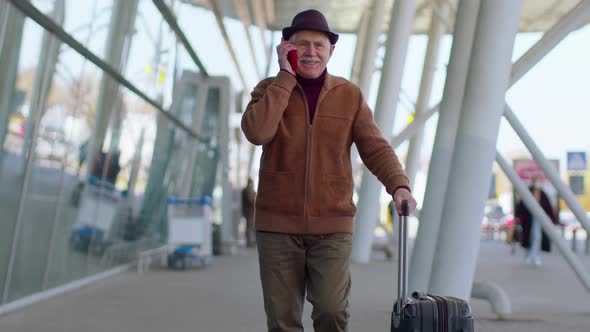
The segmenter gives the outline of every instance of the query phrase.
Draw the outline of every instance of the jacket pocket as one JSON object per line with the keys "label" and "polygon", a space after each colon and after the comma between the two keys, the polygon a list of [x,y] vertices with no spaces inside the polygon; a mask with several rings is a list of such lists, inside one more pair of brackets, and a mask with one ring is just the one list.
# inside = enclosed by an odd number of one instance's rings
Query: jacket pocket
{"label": "jacket pocket", "polygon": [[292,215],[297,215],[296,203],[297,197],[294,197],[294,172],[284,172],[260,171],[258,191],[256,202],[256,208],[266,210],[281,214]]}
{"label": "jacket pocket", "polygon": [[353,189],[353,185],[352,180],[344,176],[325,175],[322,177],[321,200],[320,212],[322,216],[354,216],[356,212],[356,208],[353,203],[352,199]]}

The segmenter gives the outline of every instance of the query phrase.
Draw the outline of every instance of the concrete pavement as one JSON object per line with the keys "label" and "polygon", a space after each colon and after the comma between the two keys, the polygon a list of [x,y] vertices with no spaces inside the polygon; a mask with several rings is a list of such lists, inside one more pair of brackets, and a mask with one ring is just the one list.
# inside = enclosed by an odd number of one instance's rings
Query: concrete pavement
{"label": "concrete pavement", "polygon": [[[77,291],[42,302],[0,318],[0,332],[72,332],[77,331],[98,332],[109,331],[154,332],[159,331],[190,332],[250,332],[265,331],[265,320],[258,276],[258,264],[255,250],[243,250],[234,255],[217,257],[207,269],[183,272],[156,268],[144,275],[128,272],[110,278]],[[475,279],[499,283],[511,297],[513,310],[512,319],[498,322],[488,303],[481,300],[471,300],[476,320],[476,331],[488,332],[505,331],[590,331],[590,295],[577,280],[573,273],[556,251],[544,255],[544,265],[539,268],[523,265],[521,251],[510,257],[508,245],[497,241],[482,241]],[[395,293],[395,263],[385,261],[381,253],[375,253],[372,263],[365,265],[352,265],[353,287],[350,301],[351,307],[350,331],[388,331],[390,313]],[[304,326],[306,331],[313,331],[310,317],[311,307],[306,302]],[[590,270],[590,257],[580,254],[585,266]]]}

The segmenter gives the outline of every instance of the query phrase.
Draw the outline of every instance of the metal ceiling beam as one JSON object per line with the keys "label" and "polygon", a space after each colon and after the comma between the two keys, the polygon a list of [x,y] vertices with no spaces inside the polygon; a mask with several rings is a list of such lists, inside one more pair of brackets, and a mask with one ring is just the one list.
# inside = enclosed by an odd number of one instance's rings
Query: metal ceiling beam
{"label": "metal ceiling beam", "polygon": [[369,19],[369,23],[364,42],[362,57],[361,70],[359,74],[359,86],[367,98],[369,98],[372,79],[375,71],[375,60],[378,47],[379,37],[380,36],[384,25],[386,8],[385,4],[385,0],[373,0],[372,4],[368,13]]}
{"label": "metal ceiling beam", "polygon": [[589,19],[590,5],[590,0],[581,0],[577,5],[543,35],[542,39],[530,48],[514,65],[514,69],[511,76],[511,81],[516,82],[523,76],[544,57],[546,53],[537,51],[539,50],[548,48],[552,48],[565,38],[569,33],[579,28]]}
{"label": "metal ceiling beam", "polygon": [[263,46],[264,45],[267,64],[271,62],[271,50],[267,47],[270,43],[265,32],[267,31],[267,24],[263,6],[262,0],[252,0],[252,6],[254,10],[254,16],[255,22],[259,29],[262,42]]}
{"label": "metal ceiling beam", "polygon": [[360,76],[361,68],[363,61],[363,56],[366,40],[366,36],[368,28],[369,18],[369,11],[364,9],[358,28],[356,35],[356,40],[355,51],[351,71],[350,77],[350,81],[358,85]]}
{"label": "metal ceiling beam", "polygon": [[442,4],[442,0],[428,0],[430,3],[432,8],[433,14],[437,16],[440,21],[445,25],[447,31],[452,31],[453,27],[449,21],[449,11],[453,18],[456,14],[454,8],[450,2],[446,1]]}
{"label": "metal ceiling beam", "polygon": [[264,2],[265,9],[266,15],[267,20],[266,21],[271,24],[274,24],[276,20],[275,13],[274,0],[263,0]]}
{"label": "metal ceiling beam", "polygon": [[3,45],[7,29],[8,23],[8,18],[10,15],[11,7],[10,9],[10,4],[6,1],[2,1],[1,5],[0,3],[1,8],[0,15],[0,50],[3,49]]}
{"label": "metal ceiling beam", "polygon": [[[590,0],[581,0],[580,3],[543,35],[544,36],[513,64],[510,82],[510,87],[516,83],[548,53],[553,48],[570,33],[578,28],[587,21],[590,15]],[[415,134],[418,128],[439,110],[440,103],[421,116],[416,117],[414,121],[403,129],[402,131],[391,140],[392,147],[395,148]]]}
{"label": "metal ceiling beam", "polygon": [[240,80],[242,84],[245,91],[250,91],[250,90],[243,74],[241,67],[234,49],[230,41],[229,36],[224,24],[223,20],[223,16],[219,7],[218,0],[208,0],[211,9],[215,16],[218,26],[226,44],[229,53],[235,66]]}
{"label": "metal ceiling beam", "polygon": [[164,2],[163,0],[153,0],[154,4],[167,22],[170,28],[174,31],[177,38],[183,45],[194,62],[205,77],[210,77],[207,71],[201,62],[181,28],[179,26],[175,16],[172,12]]}
{"label": "metal ceiling beam", "polygon": [[243,24],[250,50],[253,62],[255,67],[255,72],[260,80],[260,69],[252,37],[250,30],[251,23],[250,14],[248,7],[247,0],[234,0],[234,5],[239,17]]}

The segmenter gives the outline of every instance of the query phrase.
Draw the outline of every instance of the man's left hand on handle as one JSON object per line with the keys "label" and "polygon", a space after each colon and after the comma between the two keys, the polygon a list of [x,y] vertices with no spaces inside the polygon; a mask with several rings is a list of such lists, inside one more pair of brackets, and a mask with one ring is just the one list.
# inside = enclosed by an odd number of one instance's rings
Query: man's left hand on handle
{"label": "man's left hand on handle", "polygon": [[404,201],[408,201],[409,205],[409,214],[412,214],[416,207],[417,203],[415,199],[409,190],[405,188],[398,188],[395,192],[393,198],[393,199],[395,203],[396,209],[399,215],[402,215],[403,211],[402,210],[402,202]]}

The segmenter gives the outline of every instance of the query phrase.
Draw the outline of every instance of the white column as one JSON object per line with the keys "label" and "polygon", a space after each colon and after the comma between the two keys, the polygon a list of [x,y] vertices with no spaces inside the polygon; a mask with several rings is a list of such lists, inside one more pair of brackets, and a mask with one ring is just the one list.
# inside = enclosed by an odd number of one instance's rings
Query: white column
{"label": "white column", "polygon": [[[433,8],[429,32],[429,36],[418,97],[415,110],[415,117],[421,116],[428,110],[431,98],[433,82],[440,51],[440,40],[445,28],[444,19],[448,18],[448,5],[444,3],[441,7],[440,17]],[[406,173],[411,183],[414,183],[416,175],[420,167],[420,158],[424,135],[424,126],[421,125],[413,138],[410,142],[406,159]]]}
{"label": "white column", "polygon": [[249,7],[245,0],[234,0],[234,6],[239,18],[243,25],[250,51],[250,52],[257,77],[260,81],[261,70],[258,63],[256,51],[251,33],[250,32],[251,20],[251,16]]}
{"label": "white column", "polygon": [[236,53],[223,19],[223,15],[220,8],[220,0],[209,0],[205,2],[208,3],[211,11],[215,16],[218,27],[226,45],[226,47],[229,53],[236,70],[239,79],[243,87],[243,91],[251,91],[251,89],[248,85],[243,72],[237,53]]}
{"label": "white column", "polygon": [[[22,162],[23,182],[21,191],[17,193],[18,197],[18,202],[17,211],[10,250],[8,257],[8,264],[6,269],[1,300],[0,304],[4,304],[8,302],[10,288],[12,280],[12,275],[16,258],[16,253],[22,227],[27,190],[30,181],[34,147],[39,132],[35,129],[39,126],[41,119],[41,112],[39,111],[44,105],[51,84],[59,49],[59,42],[56,37],[45,32],[42,41],[42,48],[39,63],[37,69],[37,74],[34,84],[31,101],[31,110],[28,121],[27,135],[32,135],[25,142],[24,150],[28,150],[30,153],[23,153],[24,160]],[[24,20],[20,13],[16,14],[17,21],[12,21],[19,25],[15,28],[20,35],[10,41],[16,44],[20,50],[22,33],[22,23]],[[63,2],[57,0],[53,14],[53,18],[58,22],[63,21],[64,11],[63,6]],[[9,64],[15,65],[15,68],[6,68],[10,71],[14,70],[15,77],[18,64],[18,59],[12,59],[8,58]],[[12,104],[13,95],[11,93],[9,100]],[[5,86],[10,89],[14,86]],[[12,80],[8,79],[9,85]]]}
{"label": "white column", "polygon": [[247,175],[253,177],[255,177],[258,172],[259,171],[254,172],[253,168],[255,159],[257,156],[257,147],[253,145],[250,145],[248,149],[248,158]]}
{"label": "white column", "polygon": [[351,71],[350,77],[350,81],[358,85],[360,77],[360,73],[363,60],[363,53],[366,39],[366,35],[368,28],[370,10],[368,9],[363,12],[359,24],[357,28],[356,36],[355,51]]}
{"label": "white column", "polygon": [[410,262],[410,274],[409,281],[411,290],[417,289],[428,290],[430,275],[437,239],[447,184],[448,175],[450,171],[452,154],[459,121],[459,117],[464,95],[465,86],[480,0],[461,0],[457,12],[453,37],[453,42],[442,101],[440,107],[438,124],[430,164],[423,206],[420,216],[420,222]]}
{"label": "white column", "polygon": [[133,159],[132,158],[131,169],[128,184],[128,198],[131,203],[134,204],[135,198],[135,188],[141,166],[142,152],[145,140],[145,133],[146,127],[141,129],[140,137],[137,144]]}
{"label": "white column", "polygon": [[[34,126],[34,122],[37,117],[43,118],[47,99],[52,83],[56,65],[58,60],[59,50],[61,43],[57,37],[47,31],[44,30],[38,64],[31,94],[31,100],[39,99],[39,103],[32,103],[29,109],[29,115],[25,122],[25,131],[23,139],[22,154],[20,157],[20,164],[21,172],[24,168],[27,153],[33,151],[32,137],[34,136],[33,132],[40,129]],[[61,24],[64,18],[63,3],[57,2],[52,16],[57,23]]]}
{"label": "white column", "polygon": [[[266,35],[267,27],[266,20],[263,7],[262,0],[252,0],[252,5],[254,12],[254,17],[256,24],[259,28],[261,40],[264,49],[266,47],[270,44]],[[265,53],[266,59],[266,63],[271,62],[271,50],[266,48]]]}
{"label": "white column", "polygon": [[376,53],[379,43],[379,37],[382,32],[384,23],[385,9],[385,0],[374,0],[369,13],[369,25],[366,33],[361,65],[361,69],[359,75],[359,86],[367,99],[369,98],[370,88],[373,75],[375,68],[375,63]]}
{"label": "white column", "polygon": [[[445,194],[447,178],[450,171],[450,160],[454,139],[455,128],[452,136],[439,134],[449,119],[448,107],[445,111],[440,113],[438,123],[437,134],[430,163],[429,173],[424,204],[421,215],[421,220],[428,220],[420,225],[414,246],[410,269],[410,275],[411,289],[427,289],[430,272],[436,244],[436,238],[439,228]],[[545,33],[541,39],[534,45],[513,64],[510,85],[513,85],[572,31],[576,29],[587,20],[590,15],[590,0],[581,2]],[[550,180],[564,198],[582,225],[588,220],[576,199],[570,200],[567,191],[571,191],[563,182],[549,164],[507,104],[503,114],[543,169]],[[416,126],[414,122],[391,141],[394,148],[409,137],[414,135]],[[435,113],[437,105],[427,114],[415,118],[425,120]],[[452,65],[454,54],[449,65],[447,83],[451,78]],[[447,102],[448,94],[446,86],[442,104]],[[442,151],[438,151],[441,144],[446,148]],[[473,1],[466,1],[467,5],[473,5]],[[468,63],[468,60],[458,60],[459,62]],[[456,31],[466,30],[455,28]],[[457,24],[461,21],[457,17]]]}
{"label": "white column", "polygon": [[[130,48],[137,8],[138,0],[131,0],[127,1],[114,1],[113,6],[108,37],[106,44],[105,61],[120,72],[123,72],[125,60],[127,54],[126,50]],[[100,85],[94,122],[92,133],[88,147],[88,152],[87,165],[93,165],[97,153],[102,146],[107,130],[112,111],[116,107],[118,96],[118,92],[119,84],[104,72]]]}
{"label": "white column", "polygon": [[[360,52],[360,60],[358,65],[359,69],[358,76],[358,84],[367,100],[370,98],[370,92],[373,75],[375,71],[375,62],[377,49],[379,45],[379,38],[383,29],[385,13],[385,0],[373,0],[371,8],[366,14],[366,28],[362,37],[359,34],[359,38],[362,38],[362,44]],[[353,174],[357,173],[360,165],[358,151],[354,145],[351,152],[351,160],[353,168]]]}
{"label": "white column", "polygon": [[8,0],[0,0],[0,50],[3,49],[3,46],[6,35],[7,29],[8,29],[9,17],[11,14],[11,6]]}
{"label": "white column", "polygon": [[[450,171],[450,160],[452,153],[456,130],[456,123],[451,120],[452,114],[451,110],[453,106],[448,107],[444,106],[444,112],[439,113],[438,127],[430,164],[426,193],[420,219],[426,221],[420,224],[413,251],[410,268],[410,275],[411,289],[427,289],[433,259],[443,206],[448,175]],[[514,85],[522,77],[551,50],[572,31],[576,29],[590,17],[590,1],[582,1],[544,34],[542,38],[515,62],[512,67],[510,86]],[[508,121],[548,176],[551,181],[574,212],[583,225],[587,218],[576,199],[570,200],[567,191],[571,192],[548,163],[540,150],[535,144],[507,104],[503,115]],[[415,132],[415,125],[411,124],[391,141],[394,148]],[[447,85],[453,81],[452,77],[456,45],[455,40],[448,69]],[[440,108],[449,103],[452,105],[450,92],[458,90],[449,90],[446,86],[444,96]],[[458,12],[456,32],[454,39],[458,39],[457,33],[467,33],[467,28],[460,28],[461,20]],[[467,1],[459,6],[459,13],[462,6],[476,6],[478,2],[472,1]],[[426,119],[437,110],[432,110],[423,116],[416,117],[416,119]],[[467,64],[469,56],[455,62]],[[451,130],[447,128],[450,123],[455,123],[455,127]],[[472,44],[468,44],[466,51],[470,52]],[[474,22],[476,14],[468,17]],[[444,130],[446,134],[440,132]]]}
{"label": "white column", "polygon": [[234,253],[237,249],[237,227],[239,220],[234,219],[233,202],[234,189],[229,179],[230,168],[229,163],[229,144],[230,140],[229,127],[229,115],[235,113],[235,96],[231,90],[231,85],[227,77],[220,78],[220,85],[221,95],[219,109],[219,117],[220,125],[218,135],[218,147],[220,156],[219,161],[219,170],[221,177],[219,180],[222,190],[221,216],[222,220],[221,230],[222,238],[222,244],[227,251],[224,253]]}
{"label": "white column", "polygon": [[444,206],[432,271],[430,286],[431,292],[468,299],[470,295],[479,249],[481,221],[490,183],[490,175],[495,156],[496,144],[506,91],[509,81],[511,66],[511,57],[522,8],[522,0],[482,0],[480,7],[461,114]]}
{"label": "white column", "polygon": [[[397,107],[399,94],[409,39],[415,14],[415,0],[398,1],[394,3],[388,34],[386,51],[374,117],[385,139],[390,142]],[[378,181],[366,168],[363,173],[358,204],[359,208],[356,220],[356,229],[353,240],[352,260],[361,263],[369,262],[373,237],[373,233],[377,223],[379,204],[379,199],[382,186]]]}
{"label": "white column", "polygon": [[14,106],[16,87],[16,81],[21,49],[24,23],[24,18],[23,14],[9,3],[8,0],[2,0],[2,10],[0,20],[0,73],[2,73],[2,79],[0,79],[0,168],[2,160],[4,141],[8,131],[8,121],[11,113],[15,111]]}
{"label": "white column", "polygon": [[110,129],[110,141],[108,149],[108,153],[116,153],[120,148],[120,144],[122,133],[122,129],[123,123],[125,116],[125,105],[122,94],[116,94],[116,99],[113,105],[113,109],[111,110]]}
{"label": "white column", "polygon": [[[40,72],[39,78],[44,81],[45,91],[42,91],[41,100],[41,106],[35,110],[31,109],[30,116],[37,112],[41,113],[40,118],[42,117],[53,78],[58,60],[61,42],[57,37],[45,31],[43,37],[42,45],[47,50],[42,50],[40,60],[46,62],[44,72]],[[46,252],[45,264],[42,285],[42,290],[47,289],[50,268],[52,267],[53,262],[52,258],[54,249],[56,244],[56,239],[59,222],[58,218],[61,213],[61,209],[64,202],[64,190],[65,166],[62,161],[61,173],[59,181],[59,190],[58,199],[55,205],[52,220],[52,228],[49,245]],[[56,0],[54,6],[52,18],[62,26],[65,15],[65,0]],[[36,126],[34,130],[38,131],[40,127]],[[36,141],[31,145],[35,146]],[[34,135],[38,135],[36,132]]]}

